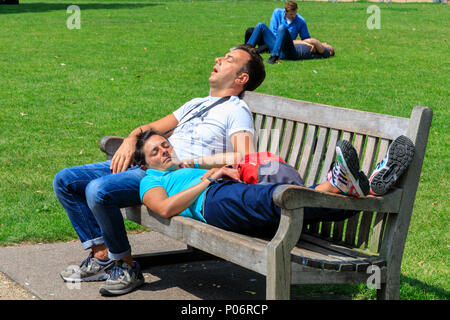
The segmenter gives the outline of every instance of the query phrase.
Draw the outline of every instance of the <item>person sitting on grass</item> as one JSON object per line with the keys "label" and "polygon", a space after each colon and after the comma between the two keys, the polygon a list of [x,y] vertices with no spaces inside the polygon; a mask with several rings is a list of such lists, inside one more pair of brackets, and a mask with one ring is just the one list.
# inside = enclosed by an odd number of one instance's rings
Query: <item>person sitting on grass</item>
{"label": "person sitting on grass", "polygon": [[335,51],[332,46],[324,42],[323,43],[316,39],[312,38],[301,40],[292,40],[289,32],[287,28],[282,26],[278,29],[278,33],[274,36],[270,29],[264,23],[259,23],[256,27],[247,43],[253,47],[262,41],[267,45],[271,54],[267,62],[269,64],[273,64],[277,61],[282,59],[289,60],[298,60],[313,59],[328,58],[335,55]]}
{"label": "person sitting on grass", "polygon": [[[287,29],[289,33],[292,40],[295,40],[299,35],[302,40],[310,38],[310,36],[305,19],[298,13],[298,6],[296,2],[292,1],[286,1],[284,9],[280,8],[276,8],[273,12],[270,21],[270,30],[275,38],[280,28],[283,29]],[[257,52],[262,53],[268,51],[268,46],[265,42],[261,37],[258,42],[254,45],[258,45]],[[245,43],[247,43],[255,29],[256,28],[248,28],[245,33]]]}

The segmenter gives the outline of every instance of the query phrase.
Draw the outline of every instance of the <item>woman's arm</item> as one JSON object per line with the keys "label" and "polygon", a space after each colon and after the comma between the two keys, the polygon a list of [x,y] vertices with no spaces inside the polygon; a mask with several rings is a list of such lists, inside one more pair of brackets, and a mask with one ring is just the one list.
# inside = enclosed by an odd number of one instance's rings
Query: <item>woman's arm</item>
{"label": "woman's arm", "polygon": [[209,170],[204,174],[200,183],[185,190],[169,197],[166,191],[163,187],[157,187],[149,189],[143,196],[142,201],[150,210],[164,218],[170,218],[173,216],[177,215],[189,207],[200,195],[205,189],[209,186],[210,182],[207,178],[217,179],[222,177],[226,177],[235,180],[239,180],[239,175],[236,169],[233,169],[224,167],[222,168],[216,168]]}
{"label": "woman's arm", "polygon": [[205,179],[198,184],[190,188],[169,197],[166,191],[163,187],[156,187],[148,190],[143,197],[143,203],[153,212],[164,218],[170,218],[180,213],[190,206],[210,184],[209,180]]}

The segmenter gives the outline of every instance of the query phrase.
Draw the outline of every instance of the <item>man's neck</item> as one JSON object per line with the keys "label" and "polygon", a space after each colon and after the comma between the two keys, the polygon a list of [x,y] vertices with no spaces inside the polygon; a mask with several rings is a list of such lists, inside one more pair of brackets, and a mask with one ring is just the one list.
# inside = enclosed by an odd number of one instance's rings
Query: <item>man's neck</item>
{"label": "man's neck", "polygon": [[228,88],[230,89],[218,89],[210,88],[210,96],[215,97],[221,97],[234,96],[238,96],[242,91],[234,89]]}

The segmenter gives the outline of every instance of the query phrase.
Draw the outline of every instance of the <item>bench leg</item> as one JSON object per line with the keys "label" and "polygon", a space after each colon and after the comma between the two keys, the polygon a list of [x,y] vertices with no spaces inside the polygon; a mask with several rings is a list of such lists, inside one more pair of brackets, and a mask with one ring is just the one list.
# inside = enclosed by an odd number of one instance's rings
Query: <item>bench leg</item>
{"label": "bench leg", "polygon": [[177,250],[162,252],[156,252],[147,254],[133,255],[133,259],[139,263],[140,267],[144,269],[150,267],[164,265],[183,263],[189,262],[209,260],[221,260],[221,259],[213,255],[204,252],[195,248],[188,246],[188,248],[183,250]]}
{"label": "bench leg", "polygon": [[400,278],[400,266],[398,266],[393,270],[388,268],[386,276],[386,282],[381,284],[381,288],[377,290],[377,300],[399,300]]}
{"label": "bench leg", "polygon": [[282,257],[284,253],[280,252],[277,254],[278,258],[274,256],[268,256],[268,270],[266,278],[266,300],[290,300],[290,293],[291,273],[290,262],[286,263]]}
{"label": "bench leg", "polygon": [[271,300],[286,300],[290,299],[291,271],[291,262],[290,253],[300,237],[303,223],[303,208],[291,210],[282,209],[280,224],[276,234],[273,239],[269,242],[267,249],[267,263],[266,286],[266,299]]}

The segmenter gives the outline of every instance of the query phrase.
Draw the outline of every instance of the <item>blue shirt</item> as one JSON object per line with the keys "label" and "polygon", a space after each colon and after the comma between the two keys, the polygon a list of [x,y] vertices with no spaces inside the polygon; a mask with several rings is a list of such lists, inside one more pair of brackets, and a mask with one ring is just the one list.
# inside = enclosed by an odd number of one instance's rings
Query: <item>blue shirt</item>
{"label": "blue shirt", "polygon": [[[141,202],[145,193],[152,188],[157,187],[163,187],[166,191],[169,197],[187,189],[201,182],[201,178],[207,170],[203,169],[185,168],[172,171],[161,171],[153,169],[148,169],[146,172],[146,176],[140,181],[140,196]],[[206,222],[202,215],[203,200],[206,192],[206,189],[190,206],[179,214],[179,215],[196,219],[201,221]]]}
{"label": "blue shirt", "polygon": [[288,23],[285,17],[285,9],[281,8],[276,8],[273,12],[270,23],[270,29],[275,36],[277,35],[277,31],[279,26],[283,24],[283,25],[287,26],[292,39],[293,40],[297,39],[297,35],[300,35],[301,40],[311,38],[308,31],[306,22],[303,17],[297,14],[294,20],[289,24]]}
{"label": "blue shirt", "polygon": [[304,44],[298,44],[294,46],[297,53],[297,60],[316,59],[325,58],[329,58],[330,56],[330,51],[328,48],[324,47],[324,52],[321,54],[317,52],[311,53],[310,47]]}

